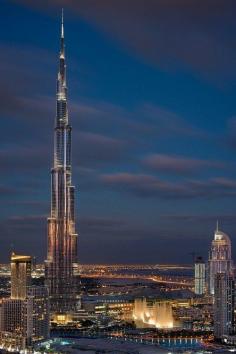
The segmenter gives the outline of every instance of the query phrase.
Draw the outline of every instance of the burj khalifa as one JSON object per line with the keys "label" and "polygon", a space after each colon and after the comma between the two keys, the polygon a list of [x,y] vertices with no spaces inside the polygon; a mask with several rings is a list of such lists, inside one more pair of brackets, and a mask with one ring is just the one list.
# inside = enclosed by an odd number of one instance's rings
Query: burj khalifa
{"label": "burj khalifa", "polygon": [[77,303],[76,296],[77,289],[76,282],[73,270],[77,260],[77,240],[78,236],[75,229],[74,196],[75,189],[72,183],[71,156],[71,135],[72,129],[69,123],[68,117],[66,72],[65,55],[63,14],[62,12],[61,34],[60,43],[59,66],[57,81],[56,108],[56,113],[54,133],[54,157],[53,166],[51,170],[51,212],[48,221],[48,245],[47,258],[45,268],[46,282],[49,288],[51,308],[52,313],[62,314],[66,314],[76,310]]}

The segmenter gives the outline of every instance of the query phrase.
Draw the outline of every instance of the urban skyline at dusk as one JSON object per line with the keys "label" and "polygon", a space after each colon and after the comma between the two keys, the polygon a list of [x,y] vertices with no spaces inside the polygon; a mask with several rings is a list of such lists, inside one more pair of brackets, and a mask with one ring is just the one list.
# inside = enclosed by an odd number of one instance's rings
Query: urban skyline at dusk
{"label": "urban skyline at dusk", "polygon": [[236,57],[234,12],[236,7],[232,1],[217,1],[173,0],[119,0],[78,0],[66,1],[58,0],[34,2],[27,0],[4,1],[2,9],[3,37],[0,41],[1,76],[2,80],[0,114],[3,129],[0,144],[1,242],[0,279],[0,353],[33,354],[47,353],[134,354],[169,354],[179,353],[225,354],[236,351],[235,225],[236,169],[235,148],[236,134],[235,73]]}
{"label": "urban skyline at dusk", "polygon": [[[232,254],[236,256],[235,235],[236,224],[234,208],[236,192],[236,148],[235,61],[236,57],[234,16],[236,5],[233,1],[215,1],[214,5],[208,0],[199,7],[197,2],[178,1],[176,7],[173,1],[148,2],[138,1],[134,7],[131,2],[109,5],[107,1],[100,0],[101,9],[94,8],[94,1],[73,1],[65,7],[66,25],[66,46],[69,90],[68,94],[70,121],[73,128],[73,183],[76,187],[76,218],[80,236],[78,256],[80,263],[148,263],[175,262],[190,263],[193,250],[205,258],[215,231],[216,219],[232,241]],[[45,260],[47,233],[45,220],[49,213],[50,195],[50,168],[52,163],[55,110],[55,93],[56,61],[58,56],[59,14],[64,1],[40,2],[40,7],[28,1],[2,1],[1,12],[1,103],[2,138],[0,144],[1,177],[0,190],[2,200],[0,225],[1,229],[2,262],[6,262],[12,249],[37,256],[39,261]]]}

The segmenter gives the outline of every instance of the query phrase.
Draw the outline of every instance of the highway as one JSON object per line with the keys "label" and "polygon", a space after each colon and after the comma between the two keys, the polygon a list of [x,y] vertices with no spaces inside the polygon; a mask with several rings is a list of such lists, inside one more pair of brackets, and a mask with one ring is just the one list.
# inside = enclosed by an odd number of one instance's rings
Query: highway
{"label": "highway", "polygon": [[80,276],[83,278],[97,278],[105,279],[103,278],[110,279],[132,279],[150,281],[157,283],[163,284],[176,285],[188,288],[193,287],[193,281],[189,281],[189,279],[186,279],[182,277],[158,276],[149,275],[129,274],[107,273],[100,273],[94,272],[96,273],[84,273]]}

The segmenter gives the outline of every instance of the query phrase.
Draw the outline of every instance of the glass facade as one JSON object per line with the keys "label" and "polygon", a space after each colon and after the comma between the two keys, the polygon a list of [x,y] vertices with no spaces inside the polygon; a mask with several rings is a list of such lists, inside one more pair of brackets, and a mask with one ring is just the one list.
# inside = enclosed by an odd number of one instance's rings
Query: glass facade
{"label": "glass facade", "polygon": [[27,289],[31,284],[31,270],[32,260],[30,256],[18,255],[14,253],[12,253],[11,258],[11,298],[14,299],[19,299],[24,300],[26,297],[27,293]]}
{"label": "glass facade", "polygon": [[233,275],[233,265],[231,257],[231,242],[228,235],[217,229],[215,233],[214,239],[212,242],[210,251],[209,255],[208,270],[208,290],[210,294],[214,295],[214,287],[215,277],[217,273],[225,273],[229,275]]}
{"label": "glass facade", "polygon": [[48,220],[48,251],[46,265],[46,280],[49,288],[51,311],[57,313],[67,313],[76,309],[76,285],[73,270],[73,266],[77,261],[77,235],[75,230],[74,207],[74,187],[71,181],[71,127],[68,120],[67,97],[66,72],[65,57],[64,34],[63,22],[62,21],[61,38],[61,43],[59,65],[59,69],[57,81],[57,95],[56,116],[54,134],[54,160],[53,167],[51,171],[51,214]]}
{"label": "glass facade", "polygon": [[215,275],[214,292],[215,293],[214,298],[214,334],[215,338],[221,339],[223,335],[228,335],[234,333],[234,306],[235,290],[235,286],[233,278],[229,275],[225,273],[219,273]]}
{"label": "glass facade", "polygon": [[203,295],[205,293],[206,285],[206,268],[205,263],[201,257],[199,257],[196,259],[195,266],[195,294],[199,295]]}

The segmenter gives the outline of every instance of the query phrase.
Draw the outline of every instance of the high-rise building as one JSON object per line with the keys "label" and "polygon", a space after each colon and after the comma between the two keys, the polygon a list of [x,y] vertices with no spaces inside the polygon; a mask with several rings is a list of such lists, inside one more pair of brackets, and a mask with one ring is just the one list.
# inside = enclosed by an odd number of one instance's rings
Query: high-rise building
{"label": "high-rise building", "polygon": [[215,275],[214,292],[214,335],[216,339],[221,339],[223,335],[227,335],[231,334],[234,330],[234,303],[235,297],[234,282],[233,277],[225,273],[218,273]]}
{"label": "high-rise building", "polygon": [[37,341],[45,339],[49,337],[49,324],[50,320],[49,309],[49,300],[48,289],[44,286],[30,286],[27,290],[27,299],[25,303],[25,316],[27,325],[26,326],[26,331],[27,343],[31,343],[33,341]]}
{"label": "high-rise building", "polygon": [[217,228],[215,232],[214,238],[211,244],[211,248],[209,253],[208,270],[208,292],[213,295],[214,293],[214,287],[215,277],[217,273],[226,273],[232,276],[233,272],[233,265],[231,257],[231,242],[229,236],[224,233],[218,229],[218,223]]}
{"label": "high-rise building", "polygon": [[26,298],[27,288],[27,287],[31,285],[31,264],[32,258],[29,256],[21,255],[17,255],[14,253],[12,253],[11,258],[11,298],[14,299],[19,299],[23,300]]}
{"label": "high-rise building", "polygon": [[10,348],[17,351],[24,350],[26,347],[26,325],[24,313],[25,304],[25,300],[19,299],[15,299],[7,298],[1,300],[0,305],[0,344],[1,348],[8,349]]}
{"label": "high-rise building", "polygon": [[11,348],[18,351],[23,350],[34,342],[40,340],[47,339],[49,336],[49,327],[50,321],[48,288],[44,286],[31,286],[31,257],[12,254],[11,259],[11,283],[12,287],[11,292],[11,298],[2,299],[0,303],[0,345],[5,348]]}
{"label": "high-rise building", "polygon": [[48,219],[48,251],[46,263],[46,281],[49,288],[51,312],[55,314],[65,314],[76,310],[77,305],[76,294],[76,284],[74,274],[74,266],[77,261],[77,235],[75,229],[74,198],[74,188],[71,177],[71,127],[68,120],[67,99],[66,69],[65,60],[64,29],[62,15],[59,64],[59,69],[57,81],[57,95],[56,116],[54,134],[54,160],[51,172],[51,213]]}
{"label": "high-rise building", "polygon": [[50,320],[48,291],[46,287],[34,286],[30,286],[27,290],[27,296],[25,300],[7,298],[2,300],[0,304],[0,333],[4,341],[9,335],[14,344],[16,337],[21,336],[23,345],[31,345],[33,342],[49,338],[49,326]]}
{"label": "high-rise building", "polygon": [[196,261],[195,262],[195,294],[199,295],[203,295],[205,293],[206,287],[206,267],[205,263],[202,258],[203,257],[197,257]]}
{"label": "high-rise building", "polygon": [[20,333],[21,335],[24,330],[24,300],[19,299],[15,299],[7,298],[2,300],[0,304],[0,330],[2,331],[11,332],[19,335]]}

